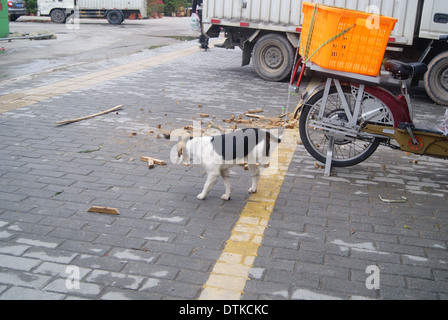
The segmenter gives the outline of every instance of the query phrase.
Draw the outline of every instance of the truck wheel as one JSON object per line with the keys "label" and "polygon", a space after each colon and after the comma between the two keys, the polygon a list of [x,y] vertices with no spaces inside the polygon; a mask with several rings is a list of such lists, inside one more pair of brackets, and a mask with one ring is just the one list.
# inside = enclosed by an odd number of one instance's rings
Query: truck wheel
{"label": "truck wheel", "polygon": [[294,50],[288,39],[278,34],[266,34],[259,39],[254,46],[253,55],[253,61],[255,70],[262,79],[275,82],[284,80],[288,76],[290,75],[294,61]]}
{"label": "truck wheel", "polygon": [[448,52],[443,52],[437,56],[432,60],[428,66],[428,70],[424,77],[425,89],[428,94],[433,101],[439,104],[447,106],[448,104]]}
{"label": "truck wheel", "polygon": [[51,11],[50,16],[52,21],[56,23],[65,23],[67,18],[65,10],[61,9],[55,9]]}
{"label": "truck wheel", "polygon": [[124,20],[123,14],[120,11],[116,10],[111,10],[113,11],[109,11],[106,16],[109,23],[112,24],[116,25],[121,24]]}

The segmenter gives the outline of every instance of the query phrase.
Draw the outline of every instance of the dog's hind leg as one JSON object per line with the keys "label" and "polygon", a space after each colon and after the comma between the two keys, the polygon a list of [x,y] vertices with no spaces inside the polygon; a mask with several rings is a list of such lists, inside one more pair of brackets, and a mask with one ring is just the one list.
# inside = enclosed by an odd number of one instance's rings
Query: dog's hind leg
{"label": "dog's hind leg", "polygon": [[252,179],[252,185],[248,192],[252,194],[257,192],[257,184],[259,177],[259,170],[256,164],[248,164],[248,166]]}
{"label": "dog's hind leg", "polygon": [[232,191],[230,178],[229,173],[229,169],[227,168],[225,169],[221,169],[221,177],[223,178],[225,187],[225,194],[221,196],[221,199],[226,201],[230,199],[231,191]]}
{"label": "dog's hind leg", "polygon": [[214,171],[207,171],[207,177],[203,190],[197,197],[197,198],[201,200],[205,199],[205,198],[213,185],[215,184],[217,180],[220,175],[220,171],[216,170],[217,171],[213,170]]}

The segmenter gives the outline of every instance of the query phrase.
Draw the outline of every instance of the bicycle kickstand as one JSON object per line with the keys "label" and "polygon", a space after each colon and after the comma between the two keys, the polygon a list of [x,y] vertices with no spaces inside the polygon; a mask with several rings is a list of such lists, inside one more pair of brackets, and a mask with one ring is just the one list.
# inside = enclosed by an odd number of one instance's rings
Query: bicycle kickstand
{"label": "bicycle kickstand", "polygon": [[326,177],[330,177],[331,175],[331,167],[333,155],[334,143],[334,138],[332,135],[329,139],[329,143],[327,153],[325,166],[325,170],[324,174]]}

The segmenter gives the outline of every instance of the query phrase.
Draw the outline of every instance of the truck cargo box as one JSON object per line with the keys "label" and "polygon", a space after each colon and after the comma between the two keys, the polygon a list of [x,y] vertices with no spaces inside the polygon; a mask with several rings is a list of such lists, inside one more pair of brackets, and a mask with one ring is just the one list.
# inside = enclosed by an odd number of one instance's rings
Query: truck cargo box
{"label": "truck cargo box", "polygon": [[[303,17],[302,14],[302,0],[205,0],[203,7],[203,20],[206,31],[213,25],[213,22],[219,21],[221,25],[226,25],[238,27],[243,26],[247,28],[265,29],[289,32],[300,32]],[[397,43],[411,45],[416,31],[416,24],[419,4],[419,0],[397,0],[393,1],[387,0],[382,1],[356,0],[325,0],[317,1],[309,0],[305,2],[317,3],[379,14],[398,19],[398,22],[390,37]]]}

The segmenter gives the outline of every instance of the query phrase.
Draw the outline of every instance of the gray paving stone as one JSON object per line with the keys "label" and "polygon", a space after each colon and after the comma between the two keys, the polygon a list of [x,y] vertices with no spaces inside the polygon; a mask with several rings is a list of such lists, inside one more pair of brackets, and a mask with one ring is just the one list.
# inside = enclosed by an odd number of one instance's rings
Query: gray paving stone
{"label": "gray paving stone", "polygon": [[0,299],[5,300],[62,300],[65,296],[62,294],[55,293],[49,292],[44,292],[40,290],[26,288],[20,287],[13,287],[10,288],[0,296]]}
{"label": "gray paving stone", "polygon": [[[224,189],[221,181],[214,187],[206,201],[196,200],[205,180],[205,172],[201,167],[169,164],[149,169],[138,157],[145,155],[168,159],[175,142],[157,138],[159,124],[166,130],[183,128],[204,112],[215,116],[214,123],[226,126],[221,120],[242,114],[249,108],[263,108],[267,117],[280,114],[287,100],[287,83],[268,83],[256,77],[252,66],[241,68],[241,51],[212,49],[78,90],[0,115],[0,300],[19,296],[40,299],[197,299],[232,230],[248,200],[249,175],[237,167],[230,172],[235,194],[228,203],[219,199]],[[444,209],[448,198],[445,162],[420,156],[418,165],[410,163],[415,158],[382,147],[368,160],[354,167],[336,169],[334,177],[326,178],[302,145],[297,146],[241,299],[446,299],[448,295],[446,282],[448,269],[448,219]],[[57,71],[31,80],[17,82],[15,90],[34,88],[112,66],[117,60]],[[65,126],[54,126],[55,121],[92,113],[122,102],[126,106],[118,112]],[[436,119],[439,110],[424,96],[411,97],[416,103],[417,118]],[[365,285],[368,265],[377,265],[380,270],[380,290],[368,290]],[[68,290],[66,266],[77,266],[81,272],[80,290]],[[143,58],[196,45],[186,42],[173,46],[142,52],[137,57]],[[118,207],[120,216],[86,213],[92,204]],[[393,199],[407,196],[406,204],[388,204],[380,201],[378,195]],[[11,86],[0,84],[1,89],[14,90]]]}

